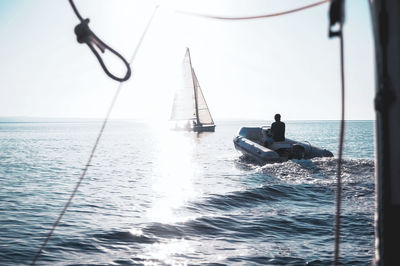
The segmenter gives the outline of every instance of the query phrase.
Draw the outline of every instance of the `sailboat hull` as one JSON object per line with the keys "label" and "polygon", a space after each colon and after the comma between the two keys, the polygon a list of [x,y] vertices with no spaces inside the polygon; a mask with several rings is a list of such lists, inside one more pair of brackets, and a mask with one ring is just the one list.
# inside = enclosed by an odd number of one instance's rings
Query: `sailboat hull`
{"label": "sailboat hull", "polygon": [[216,125],[215,124],[211,125],[192,125],[194,124],[190,121],[187,121],[183,123],[176,123],[176,122],[171,124],[170,127],[171,130],[179,131],[183,131],[202,132],[214,132],[215,130]]}
{"label": "sailboat hull", "polygon": [[201,126],[195,126],[192,128],[194,132],[214,132],[215,130],[215,125],[203,125]]}

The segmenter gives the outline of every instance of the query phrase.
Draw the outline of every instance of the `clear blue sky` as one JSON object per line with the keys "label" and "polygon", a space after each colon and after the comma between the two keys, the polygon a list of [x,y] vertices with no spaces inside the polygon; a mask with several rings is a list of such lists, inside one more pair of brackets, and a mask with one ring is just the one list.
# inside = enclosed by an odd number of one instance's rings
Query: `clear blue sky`
{"label": "clear blue sky", "polygon": [[[246,21],[222,21],[193,17],[176,13],[176,9],[223,16],[243,16],[265,14],[294,8],[315,2],[311,0],[230,0],[216,1],[212,0],[192,1],[74,0],[83,17],[90,17],[92,30],[106,42],[129,58],[156,4],[161,4],[154,22],[132,67],[133,73],[132,79],[125,85],[113,113],[114,118],[155,119],[169,119],[174,90],[180,85],[181,65],[186,46],[190,48],[194,68],[213,116],[217,119],[258,119],[271,120],[276,112],[281,113],[284,120],[311,119],[340,119],[339,40],[328,38],[328,3],[306,11],[275,18]],[[0,0],[0,32],[2,39],[0,54],[0,116],[63,117],[103,118],[118,84],[104,75],[97,61],[87,47],[76,42],[73,29],[78,22],[67,0]],[[373,41],[370,14],[367,0],[346,1],[345,47],[346,75],[347,119],[374,119],[373,100],[374,90]]]}

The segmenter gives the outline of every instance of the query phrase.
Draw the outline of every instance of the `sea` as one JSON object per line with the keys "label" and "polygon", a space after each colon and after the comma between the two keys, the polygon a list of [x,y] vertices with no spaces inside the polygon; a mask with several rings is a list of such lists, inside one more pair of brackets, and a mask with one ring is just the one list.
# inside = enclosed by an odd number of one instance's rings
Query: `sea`
{"label": "sea", "polygon": [[[37,261],[35,265],[331,265],[333,260],[336,177],[340,121],[286,121],[286,137],[300,141],[308,141],[313,145],[330,150],[335,156],[331,158],[304,159],[263,165],[257,165],[243,157],[234,147],[233,138],[242,126],[268,126],[272,121],[217,121],[215,133],[198,133],[169,130],[165,124],[128,120],[112,120],[107,125],[91,163],[75,197]],[[82,173],[101,127],[101,121],[26,122],[0,122],[0,265],[30,265],[71,194]],[[371,265],[374,259],[374,220],[375,196],[374,173],[374,121],[346,121],[344,155],[342,174],[343,187],[341,216],[340,261],[341,265]]]}

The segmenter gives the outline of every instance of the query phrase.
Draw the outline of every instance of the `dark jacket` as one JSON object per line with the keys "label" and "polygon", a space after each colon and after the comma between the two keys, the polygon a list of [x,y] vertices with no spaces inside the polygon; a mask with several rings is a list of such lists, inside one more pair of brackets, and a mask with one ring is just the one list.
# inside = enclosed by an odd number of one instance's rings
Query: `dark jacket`
{"label": "dark jacket", "polygon": [[272,123],[271,127],[271,131],[273,139],[276,141],[285,141],[285,123],[284,123],[280,121],[275,121],[277,122]]}

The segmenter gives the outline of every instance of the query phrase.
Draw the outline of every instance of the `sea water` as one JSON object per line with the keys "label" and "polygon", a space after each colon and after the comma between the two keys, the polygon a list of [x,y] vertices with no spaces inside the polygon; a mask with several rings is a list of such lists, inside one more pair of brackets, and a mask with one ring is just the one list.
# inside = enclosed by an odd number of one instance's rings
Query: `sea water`
{"label": "sea water", "polygon": [[[37,265],[331,265],[334,246],[334,221],[339,121],[286,121],[286,137],[300,141],[308,141],[312,144],[332,151],[336,157],[297,160],[260,166],[245,160],[234,148],[232,139],[241,126],[266,126],[266,121],[218,121],[215,133],[200,133],[172,131],[160,124],[151,124],[135,121],[111,121],[107,126],[86,176],[70,206],[38,260]],[[101,126],[99,121],[59,123],[0,123],[0,265],[25,265],[30,264],[74,188],[82,172]],[[361,265],[372,264],[374,253],[374,156],[373,121],[347,121],[346,126],[343,171],[342,220],[340,254],[342,264]]]}

